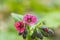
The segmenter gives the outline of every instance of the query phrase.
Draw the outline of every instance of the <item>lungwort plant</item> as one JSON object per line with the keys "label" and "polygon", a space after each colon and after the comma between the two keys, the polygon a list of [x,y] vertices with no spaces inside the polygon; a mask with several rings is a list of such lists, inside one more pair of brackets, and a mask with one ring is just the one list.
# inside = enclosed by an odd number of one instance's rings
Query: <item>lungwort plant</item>
{"label": "lungwort plant", "polygon": [[[54,31],[46,26],[44,22],[42,20],[38,20],[38,18],[37,17],[33,15],[28,13],[29,14],[21,15],[13,13],[12,13],[12,17],[16,20],[15,21],[14,25],[17,31],[18,31],[18,35],[23,36],[21,37],[25,40],[43,40],[45,36],[46,37],[53,36],[54,35]],[[38,22],[37,23],[37,21],[38,21]]]}

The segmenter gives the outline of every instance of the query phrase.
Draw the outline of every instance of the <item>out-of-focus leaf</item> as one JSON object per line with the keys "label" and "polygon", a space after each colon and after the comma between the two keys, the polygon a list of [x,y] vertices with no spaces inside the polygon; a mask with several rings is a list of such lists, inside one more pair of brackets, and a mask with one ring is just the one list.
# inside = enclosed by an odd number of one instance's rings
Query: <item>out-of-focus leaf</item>
{"label": "out-of-focus leaf", "polygon": [[19,21],[22,20],[23,16],[15,13],[11,13],[11,15],[15,21]]}

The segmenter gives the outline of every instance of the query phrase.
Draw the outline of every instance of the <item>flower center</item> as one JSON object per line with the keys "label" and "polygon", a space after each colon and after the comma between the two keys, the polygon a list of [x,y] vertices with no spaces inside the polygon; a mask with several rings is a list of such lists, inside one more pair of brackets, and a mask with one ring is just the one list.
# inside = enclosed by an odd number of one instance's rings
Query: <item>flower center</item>
{"label": "flower center", "polygon": [[24,24],[20,24],[19,28],[20,26],[20,28],[24,27]]}
{"label": "flower center", "polygon": [[27,18],[27,21],[30,22],[33,20],[31,18]]}

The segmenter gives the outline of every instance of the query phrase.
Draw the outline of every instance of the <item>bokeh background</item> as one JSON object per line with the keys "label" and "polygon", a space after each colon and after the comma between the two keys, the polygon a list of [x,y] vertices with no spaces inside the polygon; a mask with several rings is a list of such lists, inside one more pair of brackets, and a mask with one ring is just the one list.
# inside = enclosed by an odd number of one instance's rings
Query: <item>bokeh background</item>
{"label": "bokeh background", "polygon": [[[18,35],[17,31],[16,30],[14,26],[14,19],[12,18],[11,13],[13,13],[13,12],[17,14],[21,14],[22,15],[26,13],[32,13],[35,14],[36,16],[38,16],[39,19],[44,19],[46,23],[46,25],[51,28],[52,28],[59,32],[58,29],[60,29],[60,26],[59,25],[60,25],[60,0],[0,0],[0,40],[23,40],[22,37]],[[44,40],[52,40],[48,38],[44,38]],[[59,27],[59,28],[58,27]]]}

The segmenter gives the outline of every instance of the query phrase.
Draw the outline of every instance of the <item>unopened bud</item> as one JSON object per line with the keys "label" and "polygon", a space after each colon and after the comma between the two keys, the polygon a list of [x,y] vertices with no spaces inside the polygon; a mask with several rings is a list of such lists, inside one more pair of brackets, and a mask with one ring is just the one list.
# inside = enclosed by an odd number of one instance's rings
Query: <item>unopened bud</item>
{"label": "unopened bud", "polygon": [[22,35],[23,34],[19,32],[18,35]]}
{"label": "unopened bud", "polygon": [[51,37],[52,36],[54,35],[54,31],[50,29],[49,28],[48,33]]}
{"label": "unopened bud", "polygon": [[36,33],[38,32],[34,31],[31,37],[33,39],[35,39],[36,35]]}
{"label": "unopened bud", "polygon": [[43,37],[42,33],[38,31],[36,35],[38,38],[43,39]]}
{"label": "unopened bud", "polygon": [[27,31],[25,28],[23,35],[23,38],[26,39]]}

